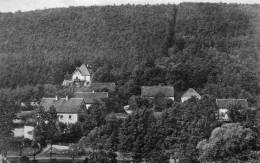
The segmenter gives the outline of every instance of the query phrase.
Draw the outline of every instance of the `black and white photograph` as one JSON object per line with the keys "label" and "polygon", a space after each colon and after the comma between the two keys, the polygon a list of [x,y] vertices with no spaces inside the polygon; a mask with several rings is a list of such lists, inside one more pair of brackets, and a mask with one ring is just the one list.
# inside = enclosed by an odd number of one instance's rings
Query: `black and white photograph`
{"label": "black and white photograph", "polygon": [[0,0],[0,163],[260,163],[260,0],[255,0]]}

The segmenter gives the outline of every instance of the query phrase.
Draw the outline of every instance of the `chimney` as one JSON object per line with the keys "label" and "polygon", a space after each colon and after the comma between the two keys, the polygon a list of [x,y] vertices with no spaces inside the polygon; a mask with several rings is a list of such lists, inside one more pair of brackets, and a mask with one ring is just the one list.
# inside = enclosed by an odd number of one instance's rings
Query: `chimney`
{"label": "chimney", "polygon": [[70,100],[69,99],[67,95],[66,97],[66,101]]}
{"label": "chimney", "polygon": [[58,100],[58,96],[56,94],[55,99],[57,102]]}

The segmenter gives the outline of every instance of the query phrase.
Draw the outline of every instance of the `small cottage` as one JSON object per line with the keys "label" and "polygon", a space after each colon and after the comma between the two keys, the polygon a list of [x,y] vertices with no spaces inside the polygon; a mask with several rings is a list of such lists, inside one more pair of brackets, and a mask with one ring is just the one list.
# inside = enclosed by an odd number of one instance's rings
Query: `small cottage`
{"label": "small cottage", "polygon": [[65,79],[62,84],[62,86],[70,86],[74,85],[79,86],[83,86],[81,85],[85,86],[89,85],[91,82],[91,78],[90,73],[86,65],[84,64],[83,63],[80,67],[76,67],[75,71],[72,74],[71,79]]}
{"label": "small cottage", "polygon": [[85,106],[84,99],[82,98],[67,98],[69,97],[63,98],[58,98],[57,96],[54,98],[42,98],[40,105],[47,111],[48,111],[53,105],[56,110],[58,116],[58,120],[63,123],[70,124],[76,123],[78,120],[79,114],[84,110]]}
{"label": "small cottage", "polygon": [[200,94],[196,92],[193,88],[189,88],[182,96],[181,98],[181,102],[187,101],[188,100],[193,97],[194,97],[200,100],[201,98]]}

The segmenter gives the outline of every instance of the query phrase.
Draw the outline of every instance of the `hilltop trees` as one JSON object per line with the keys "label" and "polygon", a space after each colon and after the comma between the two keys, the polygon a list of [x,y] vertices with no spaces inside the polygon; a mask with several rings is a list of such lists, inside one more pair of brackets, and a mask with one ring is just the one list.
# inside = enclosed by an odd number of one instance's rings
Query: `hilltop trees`
{"label": "hilltop trees", "polygon": [[225,124],[213,130],[211,135],[208,140],[204,140],[199,143],[198,146],[201,152],[199,159],[202,161],[223,161],[221,162],[237,161],[235,162],[241,161],[245,162],[249,160],[257,160],[259,156],[257,156],[257,152],[259,149],[259,141],[257,138],[257,134],[250,129],[251,128],[246,128],[242,126],[238,123],[231,123],[229,124]]}

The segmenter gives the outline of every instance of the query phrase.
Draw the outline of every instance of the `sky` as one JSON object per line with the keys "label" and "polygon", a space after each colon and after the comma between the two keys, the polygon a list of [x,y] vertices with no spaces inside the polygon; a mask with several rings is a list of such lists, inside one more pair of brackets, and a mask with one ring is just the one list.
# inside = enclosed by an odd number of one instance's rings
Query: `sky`
{"label": "sky", "polygon": [[14,12],[19,10],[22,11],[27,11],[40,9],[55,8],[59,7],[80,6],[103,5],[111,5],[130,4],[166,4],[170,3],[173,4],[177,4],[181,2],[216,2],[237,3],[250,3],[248,4],[260,3],[260,1],[258,0],[0,0],[0,12]]}

